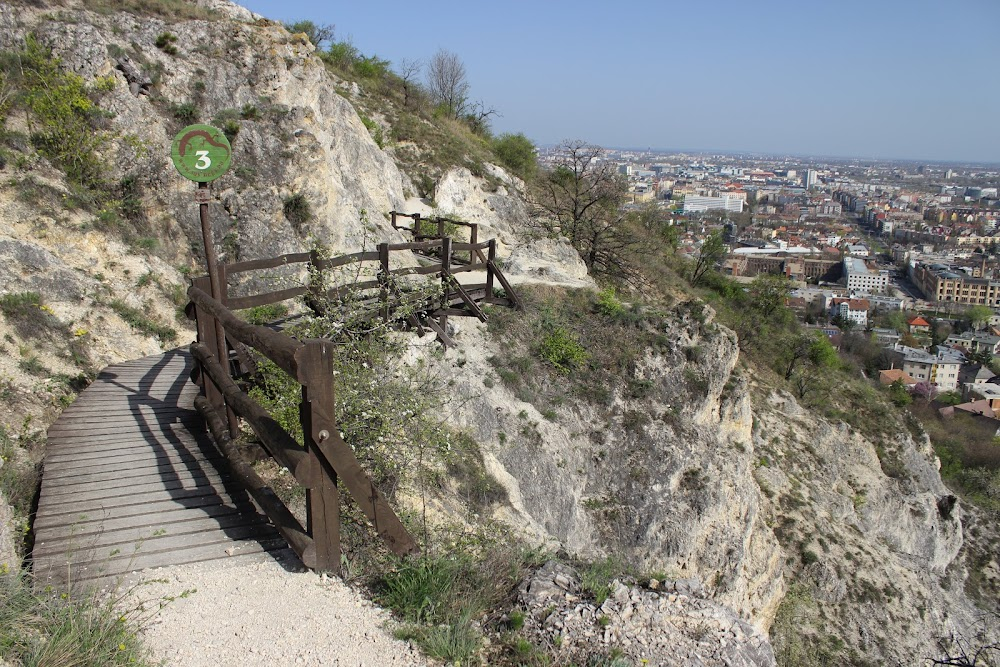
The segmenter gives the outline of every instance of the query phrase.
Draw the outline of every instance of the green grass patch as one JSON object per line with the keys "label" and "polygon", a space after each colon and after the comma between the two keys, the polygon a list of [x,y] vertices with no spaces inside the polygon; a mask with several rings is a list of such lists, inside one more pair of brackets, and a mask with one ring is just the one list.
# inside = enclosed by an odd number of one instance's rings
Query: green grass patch
{"label": "green grass patch", "polygon": [[40,481],[41,469],[40,464],[43,442],[40,434],[29,431],[26,424],[20,438],[16,438],[0,424],[0,488],[6,501],[13,509],[16,521],[21,525],[23,535],[28,533],[28,520]]}
{"label": "green grass patch", "polygon": [[581,579],[581,587],[589,596],[593,597],[597,605],[601,605],[610,596],[612,580],[634,576],[634,570],[619,558],[609,556],[609,557],[580,566],[579,571]]}
{"label": "green grass patch", "polygon": [[149,318],[141,311],[128,305],[124,301],[116,299],[109,302],[108,306],[136,331],[157,338],[161,344],[169,344],[177,339],[177,331],[171,327],[160,324]]}
{"label": "green grass patch", "polygon": [[101,596],[97,594],[74,595],[49,592],[36,593],[30,576],[16,571],[0,574],[0,658],[26,667],[61,666],[101,667],[155,665],[137,638],[137,630],[147,617],[140,607],[123,608],[124,593]]}
{"label": "green grass patch", "polygon": [[288,315],[289,311],[288,307],[284,304],[278,303],[259,306],[240,311],[237,315],[250,324],[259,325],[265,325],[280,319]]}
{"label": "green grass patch", "polygon": [[200,7],[195,4],[181,0],[84,0],[83,4],[86,8],[101,14],[111,14],[119,12],[124,12],[142,16],[154,16],[169,22],[178,22],[184,20],[215,20],[222,17],[217,11]]}

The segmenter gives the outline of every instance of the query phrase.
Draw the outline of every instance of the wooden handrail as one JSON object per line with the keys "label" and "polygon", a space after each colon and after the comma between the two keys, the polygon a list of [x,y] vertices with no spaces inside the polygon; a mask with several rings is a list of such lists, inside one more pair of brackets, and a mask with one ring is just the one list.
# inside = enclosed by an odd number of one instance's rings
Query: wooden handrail
{"label": "wooden handrail", "polygon": [[190,348],[193,356],[202,364],[203,369],[217,385],[229,404],[239,416],[246,420],[257,435],[268,452],[281,465],[288,469],[301,484],[310,487],[313,483],[315,471],[311,469],[308,456],[299,444],[261,407],[239,388],[237,384],[227,375],[222,367],[203,343],[193,343]]}
{"label": "wooden handrail", "polygon": [[272,268],[298,263],[308,262],[310,258],[310,253],[294,253],[282,255],[272,258],[250,260],[228,264],[226,264],[226,270],[229,275],[256,270]]}
{"label": "wooden handrail", "polygon": [[[265,327],[249,324],[239,319],[224,304],[193,284],[187,292],[194,303],[200,335],[211,326],[223,325],[230,339],[254,348],[302,385],[301,422],[305,444],[305,450],[260,406],[232,380],[209,346],[197,341],[191,345],[191,351],[198,364],[206,393],[225,399],[220,406],[200,396],[197,404],[233,472],[244,484],[305,564],[316,569],[340,572],[340,503],[338,485],[340,479],[391,551],[401,556],[419,552],[418,546],[365,472],[351,449],[340,436],[334,415],[333,370],[334,345],[330,340],[312,339],[301,342]],[[306,488],[308,533],[239,454],[222,424],[221,408],[246,420],[269,453],[290,471],[295,479]],[[381,244],[379,252],[381,270],[378,284],[384,297],[385,317],[389,317],[388,292],[388,244]],[[313,253],[308,260],[314,267],[319,263]]]}
{"label": "wooden handrail", "polygon": [[222,304],[200,289],[192,285],[188,291],[188,296],[198,307],[203,309],[222,324],[228,335],[240,342],[257,350],[294,378],[298,378],[298,365],[295,354],[303,347],[298,341],[265,327],[246,323],[238,318]]}

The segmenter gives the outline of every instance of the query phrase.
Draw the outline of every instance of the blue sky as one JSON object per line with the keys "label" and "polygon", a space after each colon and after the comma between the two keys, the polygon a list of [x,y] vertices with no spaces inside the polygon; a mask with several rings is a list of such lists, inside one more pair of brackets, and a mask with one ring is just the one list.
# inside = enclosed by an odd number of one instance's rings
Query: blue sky
{"label": "blue sky", "polygon": [[492,123],[495,132],[522,132],[541,145],[574,138],[616,147],[746,151],[782,154],[853,156],[868,158],[1000,162],[1000,36],[1000,3],[996,0],[880,0],[828,2],[821,0],[739,2],[731,1],[626,3],[552,0],[485,2],[446,0],[318,3],[299,0],[245,0],[239,3],[269,18],[288,21],[307,19],[336,26],[337,40],[349,39],[362,52],[398,63],[403,59],[428,59],[441,47],[456,53],[466,65],[472,95],[503,114]]}

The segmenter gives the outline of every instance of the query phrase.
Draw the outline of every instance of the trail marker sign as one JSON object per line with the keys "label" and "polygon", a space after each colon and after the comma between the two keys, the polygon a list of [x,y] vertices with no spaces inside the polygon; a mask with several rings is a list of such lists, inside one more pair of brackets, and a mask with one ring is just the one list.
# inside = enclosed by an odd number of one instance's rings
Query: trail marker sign
{"label": "trail marker sign", "polygon": [[225,134],[219,129],[209,125],[195,124],[186,127],[177,134],[171,147],[171,157],[175,167],[181,175],[193,181],[204,183],[212,181],[224,175],[231,165],[232,157],[232,148]]}

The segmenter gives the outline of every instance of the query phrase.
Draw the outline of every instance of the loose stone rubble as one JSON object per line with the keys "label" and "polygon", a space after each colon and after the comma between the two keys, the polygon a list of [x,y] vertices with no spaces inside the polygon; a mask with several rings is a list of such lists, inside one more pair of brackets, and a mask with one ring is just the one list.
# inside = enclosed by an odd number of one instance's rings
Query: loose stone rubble
{"label": "loose stone rubble", "polygon": [[620,656],[634,665],[671,665],[749,667],[767,667],[775,665],[775,657],[767,639],[732,611],[707,599],[701,583],[693,579],[667,581],[647,580],[646,586],[630,585],[617,579],[612,582],[610,596],[600,605],[582,597],[579,574],[570,567],[551,560],[521,584],[519,599],[526,611],[522,633],[536,645],[552,647],[561,658],[584,662],[595,655]]}

